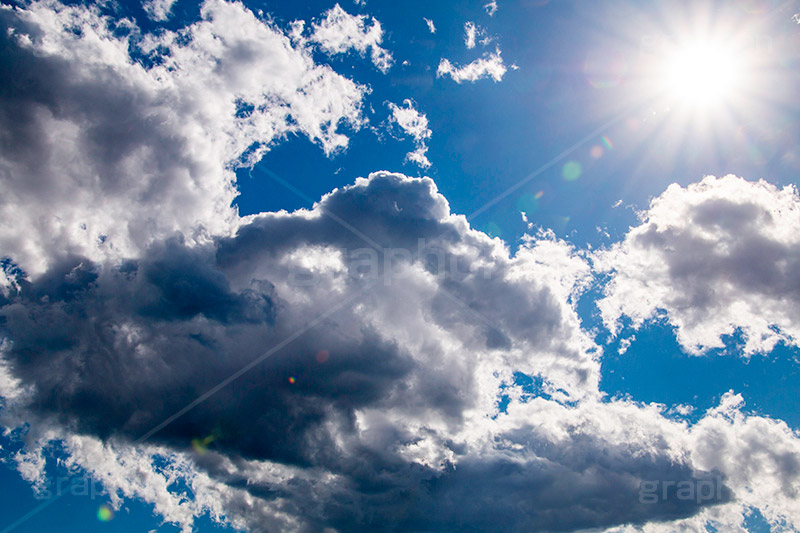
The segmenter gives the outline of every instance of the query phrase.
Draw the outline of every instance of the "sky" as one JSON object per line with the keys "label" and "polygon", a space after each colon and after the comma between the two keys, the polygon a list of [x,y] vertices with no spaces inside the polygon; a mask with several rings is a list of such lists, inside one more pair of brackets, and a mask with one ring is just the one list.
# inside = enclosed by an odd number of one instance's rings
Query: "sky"
{"label": "sky", "polygon": [[0,531],[217,532],[256,531],[430,531],[755,532],[800,530],[800,197],[800,0],[729,1],[513,0],[442,2],[359,0],[284,2],[170,0],[78,2],[39,0],[0,3],[0,485]]}

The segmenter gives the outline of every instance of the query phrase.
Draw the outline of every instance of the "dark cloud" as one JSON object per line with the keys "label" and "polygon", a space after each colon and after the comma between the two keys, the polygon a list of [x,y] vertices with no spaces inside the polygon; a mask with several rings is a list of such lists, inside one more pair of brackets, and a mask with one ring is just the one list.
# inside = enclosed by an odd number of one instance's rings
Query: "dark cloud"
{"label": "dark cloud", "polygon": [[[220,271],[202,261],[214,256],[173,241],[151,251],[152,258],[108,270],[83,262],[61,266],[33,283],[25,283],[2,310],[4,334],[13,342],[9,353],[17,376],[36,385],[35,407],[83,430],[106,437],[120,432],[134,440],[280,340],[275,313],[281,302],[266,280],[234,293]],[[380,400],[395,380],[407,373],[410,365],[395,346],[366,329],[360,339],[338,339],[335,333],[311,331],[308,339],[275,356],[193,412],[163,430],[156,438],[186,446],[194,437],[215,431],[220,434],[217,445],[247,456],[306,461],[304,437],[326,418],[327,411],[350,410]],[[316,354],[324,348],[331,354],[325,364],[316,362]]]}
{"label": "dark cloud", "polygon": [[[680,502],[653,506],[637,505],[638,483],[645,478],[692,480],[690,465],[670,462],[665,454],[648,455],[577,432],[567,449],[548,448],[548,437],[530,428],[496,437],[521,441],[522,451],[493,447],[476,454],[469,433],[468,410],[481,409],[483,381],[499,384],[502,378],[480,369],[530,364],[548,378],[578,396],[592,391],[593,360],[574,341],[580,330],[556,287],[514,276],[515,262],[508,256],[499,243],[469,229],[462,217],[454,217],[430,180],[379,173],[325,197],[312,212],[262,215],[241,228],[237,235],[206,246],[190,246],[177,237],[152,245],[140,258],[98,265],[85,258],[64,259],[35,280],[21,279],[0,310],[11,372],[32,390],[25,407],[39,419],[115,442],[133,441],[330,308],[336,312],[149,439],[186,452],[192,441],[210,435],[213,456],[317,469],[338,479],[322,488],[297,481],[268,483],[216,467],[212,458],[199,458],[199,467],[230,487],[245,490],[265,501],[284,501],[310,527],[328,525],[343,530],[522,530],[560,530],[690,516],[706,504]],[[354,253],[370,248],[370,243],[381,243],[374,270],[366,275],[347,266]],[[434,459],[412,459],[422,443],[429,446]]]}

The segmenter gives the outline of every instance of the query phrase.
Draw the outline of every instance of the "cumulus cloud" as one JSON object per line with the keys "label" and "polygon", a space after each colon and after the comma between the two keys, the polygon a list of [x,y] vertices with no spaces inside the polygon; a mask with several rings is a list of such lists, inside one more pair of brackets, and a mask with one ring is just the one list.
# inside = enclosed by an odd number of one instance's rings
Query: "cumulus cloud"
{"label": "cumulus cloud", "polygon": [[355,50],[363,55],[369,50],[371,59],[375,66],[383,72],[387,72],[393,63],[392,54],[380,46],[383,40],[383,30],[380,22],[373,17],[368,17],[364,15],[352,15],[348,13],[338,4],[326,12],[323,19],[312,24],[309,41],[315,43],[325,52],[331,54],[340,54]]}
{"label": "cumulus cloud", "polygon": [[425,114],[421,113],[415,109],[414,104],[411,100],[405,99],[402,107],[390,102],[388,105],[392,113],[391,119],[403,131],[412,136],[416,147],[414,151],[407,154],[407,160],[411,161],[423,168],[429,168],[431,164],[426,155],[428,149],[427,142],[433,133],[428,126],[428,120]]}
{"label": "cumulus cloud", "polygon": [[630,230],[624,241],[597,255],[597,267],[611,272],[611,279],[599,304],[605,324],[614,333],[622,316],[630,317],[635,328],[662,312],[676,328],[678,340],[687,351],[697,354],[724,346],[725,337],[738,332],[744,336],[743,354],[770,351],[779,342],[797,345],[800,338],[800,289],[796,274],[800,267],[800,200],[793,185],[780,189],[763,181],[751,182],[734,176],[710,177],[684,188],[674,184],[653,201],[642,215],[642,224]]}
{"label": "cumulus cloud", "polygon": [[[463,453],[465,442],[453,442],[453,433],[497,412],[498,387],[518,371],[542,377],[547,393],[566,402],[597,394],[598,370],[592,343],[580,328],[570,297],[585,282],[589,267],[562,242],[547,239],[530,243],[511,258],[501,243],[469,228],[463,217],[453,216],[431,180],[381,173],[325,197],[312,211],[261,215],[240,228],[236,236],[198,247],[173,239],[152,245],[143,257],[114,266],[73,257],[32,282],[20,277],[1,307],[5,359],[26,394],[18,395],[15,410],[28,410],[27,420],[41,419],[44,428],[71,427],[80,435],[129,444],[268,348],[301,330],[310,317],[333,310],[326,320],[207,401],[152,436],[153,444],[185,452],[192,439],[215,433],[214,450],[224,458],[240,457],[261,463],[316,468],[342,481],[324,489],[354,495],[353,504],[373,506],[381,521],[398,510],[389,502],[373,501],[368,485],[392,493],[418,489],[421,479],[439,477]],[[347,503],[318,520],[363,527]],[[263,491],[287,491],[264,481]],[[347,221],[349,228],[332,222],[331,215]],[[425,511],[408,518],[421,521]]]}
{"label": "cumulus cloud", "polygon": [[445,58],[441,59],[440,63],[437,69],[437,77],[450,76],[455,82],[460,84],[465,81],[474,82],[481,79],[487,78],[491,78],[496,82],[501,81],[507,70],[501,56],[500,50],[496,49],[494,53],[486,54],[482,57],[473,61],[466,65],[460,67],[455,65]]}
{"label": "cumulus cloud", "polygon": [[[174,237],[151,245],[140,258],[108,264],[72,256],[33,281],[19,271],[5,274],[14,281],[1,300],[3,426],[28,428],[17,462],[28,478],[47,490],[46,459],[58,449],[68,470],[100,480],[116,505],[131,497],[152,503],[157,513],[189,532],[196,517],[204,514],[244,529],[460,529],[545,531],[642,525],[741,522],[745,505],[763,507],[769,518],[791,524],[798,520],[794,494],[800,477],[798,439],[783,423],[743,415],[738,397],[729,395],[693,427],[664,414],[664,406],[600,400],[598,349],[582,329],[573,305],[592,280],[588,263],[570,246],[546,233],[529,237],[513,256],[500,241],[470,228],[464,218],[453,214],[431,180],[381,172],[327,195],[310,210],[262,214],[241,225],[236,234],[199,246]],[[713,486],[706,499],[682,496],[668,487],[699,488]],[[233,375],[238,378],[216,388],[222,378]],[[519,379],[535,379],[534,389]],[[741,496],[756,482],[761,488]],[[170,417],[190,405],[180,418]]]}
{"label": "cumulus cloud", "polygon": [[435,34],[436,32],[436,28],[434,22],[430,19],[422,17],[425,22],[430,32],[430,33]]}
{"label": "cumulus cloud", "polygon": [[483,6],[489,16],[494,16],[498,9],[498,5],[496,0],[491,0],[491,1],[487,3]]}
{"label": "cumulus cloud", "polygon": [[[201,19],[179,33],[167,32],[138,41],[115,29],[114,22],[87,8],[35,2],[24,9],[3,8],[0,14],[3,23],[1,71],[3,90],[0,100],[0,251],[31,274],[40,274],[60,258],[76,254],[96,260],[133,256],[153,242],[180,230],[191,242],[205,242],[213,235],[232,231],[238,221],[231,203],[235,196],[233,165],[255,162],[271,145],[292,132],[304,134],[330,152],[346,147],[348,139],[338,129],[343,122],[357,128],[362,124],[361,103],[366,89],[324,67],[315,64],[306,50],[294,48],[286,36],[238,4],[211,0],[202,5]],[[152,60],[146,64],[132,59],[128,49],[137,47]]]}

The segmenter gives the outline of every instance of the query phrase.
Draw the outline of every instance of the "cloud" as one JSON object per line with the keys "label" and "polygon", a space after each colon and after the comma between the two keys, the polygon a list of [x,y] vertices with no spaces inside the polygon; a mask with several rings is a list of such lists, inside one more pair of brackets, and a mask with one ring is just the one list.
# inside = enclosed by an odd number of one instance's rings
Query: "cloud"
{"label": "cloud", "polygon": [[416,147],[414,151],[406,155],[407,159],[417,164],[424,169],[432,166],[426,155],[428,149],[427,142],[433,133],[428,126],[428,120],[425,114],[421,113],[414,108],[414,104],[411,100],[407,99],[403,102],[404,107],[397,106],[396,104],[389,102],[388,105],[392,113],[392,121],[396,124],[406,133],[412,136]]}
{"label": "cloud", "polygon": [[436,32],[436,28],[433,21],[430,19],[422,17],[425,22],[430,32],[430,33],[435,34]]}
{"label": "cloud", "polygon": [[800,199],[793,185],[780,189],[763,181],[752,182],[733,176],[718,178],[710,176],[685,188],[673,185],[653,201],[642,215],[642,224],[630,230],[624,241],[597,255],[597,268],[611,272],[611,279],[599,304],[605,324],[612,332],[618,330],[620,317],[628,316],[636,328],[662,311],[676,329],[678,340],[687,351],[697,354],[724,346],[725,337],[740,332],[744,337],[743,355],[769,351],[780,341],[796,346],[800,337],[800,289],[795,274],[800,268]]}
{"label": "cloud", "polygon": [[[380,173],[324,197],[312,211],[263,215],[242,226],[236,235],[199,248],[174,239],[154,244],[138,260],[100,264],[77,257],[58,265],[33,282],[21,278],[1,309],[5,360],[25,393],[17,396],[16,410],[27,410],[26,420],[40,419],[46,438],[58,427],[73,427],[78,435],[114,441],[127,454],[131,442],[267,349],[301,329],[310,317],[333,310],[323,323],[154,436],[151,443],[185,453],[192,439],[218,433],[212,449],[223,458],[318,469],[345,481],[328,488],[356,498],[331,500],[374,506],[378,517],[398,510],[376,499],[369,485],[391,494],[419,488],[420,477],[435,478],[463,445],[452,442],[453,432],[496,412],[497,388],[515,370],[542,376],[553,397],[577,399],[597,393],[598,365],[568,299],[588,273],[588,265],[555,239],[532,242],[511,258],[500,242],[468,228],[463,217],[453,216],[431,180]],[[348,504],[317,519],[357,527]],[[385,248],[379,256],[360,235],[364,234]],[[334,224],[326,212],[348,222],[350,229]],[[262,489],[282,492],[291,488],[267,485]]]}
{"label": "cloud", "polygon": [[484,46],[488,45],[492,40],[492,38],[486,35],[486,29],[476,26],[473,22],[469,21],[464,24],[465,40],[465,44],[468,49],[473,49],[476,45],[477,39],[480,38],[480,44]]}
{"label": "cloud", "polygon": [[474,82],[478,80],[491,77],[495,82],[501,81],[507,69],[503,62],[499,49],[496,49],[494,53],[486,54],[482,57],[473,61],[466,65],[459,67],[453,64],[446,58],[441,59],[440,63],[437,69],[437,77],[450,76],[455,82],[460,84],[465,81]]}
{"label": "cloud", "polygon": [[172,8],[176,0],[150,0],[143,3],[143,7],[149,16],[156,21],[164,21],[168,19]]}
{"label": "cloud", "polygon": [[491,1],[487,3],[483,6],[489,16],[494,16],[498,9],[498,5],[496,0],[491,0]]}
{"label": "cloud", "polygon": [[[348,145],[340,126],[361,127],[361,104],[367,89],[312,61],[313,43],[333,54],[355,49],[383,61],[380,24],[333,8],[304,38],[304,23],[293,23],[288,35],[238,4],[207,0],[197,21],[179,31],[150,35],[85,7],[38,3],[0,10],[0,117],[0,288],[0,441],[5,457],[43,498],[62,488],[54,479],[84,477],[100,483],[116,509],[132,498],[152,504],[155,512],[188,533],[201,515],[243,530],[560,530],[601,529],[660,531],[742,527],[747,511],[756,507],[771,523],[799,526],[800,450],[798,435],[781,422],[745,413],[743,398],[731,392],[692,425],[682,419],[687,409],[606,397],[599,390],[601,349],[581,326],[576,303],[594,281],[589,259],[611,278],[601,309],[611,328],[625,314],[640,323],[663,307],[688,346],[704,345],[737,326],[753,349],[796,338],[794,283],[798,207],[796,190],[731,177],[670,189],[654,201],[641,225],[616,246],[592,257],[547,232],[526,236],[513,254],[506,244],[470,227],[465,217],[454,214],[432,180],[379,171],[324,196],[310,209],[240,218],[232,207],[234,167],[253,163],[289,134],[303,134],[331,154]],[[389,105],[393,119],[417,144],[409,158],[421,164],[431,133],[425,116],[409,101]],[[459,82],[491,77],[499,82],[505,71],[499,50],[459,69],[443,59],[438,72]],[[643,304],[639,269],[652,269],[654,285]],[[717,291],[734,312],[716,308],[707,291]],[[694,489],[693,497],[681,497],[678,487]],[[700,499],[699,486],[713,489]]]}
{"label": "cloud", "polygon": [[789,428],[785,422],[742,413],[744,402],[742,396],[729,392],[723,396],[718,407],[712,410],[692,429],[690,445],[692,449],[692,462],[700,468],[728,472],[728,483],[737,495],[738,505],[744,515],[749,507],[759,509],[769,522],[775,524],[786,521],[789,528],[796,529],[800,526],[800,505],[797,498],[800,491],[800,439],[797,432]]}
{"label": "cloud", "polygon": [[727,531],[749,531],[748,520],[756,510],[776,529],[796,530],[800,524],[800,507],[797,503],[797,493],[800,487],[800,439],[797,432],[792,430],[783,422],[764,417],[745,414],[743,397],[731,391],[723,395],[718,406],[711,409],[694,425],[673,434],[682,444],[679,454],[684,454],[699,471],[724,473],[725,484],[735,498],[721,505],[708,506],[692,517],[664,523],[651,522],[641,527],[625,527],[609,529],[615,533],[643,531],[647,533],[669,533],[675,531],[689,531],[708,530],[709,526]]}
{"label": "cloud", "polygon": [[[765,508],[765,516],[791,525],[800,519],[792,493],[800,482],[798,438],[782,423],[743,414],[740,398],[731,394],[693,426],[665,415],[666,407],[603,399],[599,391],[599,349],[582,329],[573,305],[592,280],[588,263],[571,246],[545,232],[528,238],[512,256],[502,242],[470,228],[464,218],[453,214],[431,180],[381,172],[324,196],[311,210],[260,214],[243,223],[235,234],[200,245],[175,237],[152,243],[137,259],[100,262],[77,256],[64,259],[33,280],[7,267],[10,284],[0,302],[2,425],[25,437],[16,460],[28,479],[49,491],[47,459],[59,452],[61,468],[102,482],[115,506],[132,497],[148,502],[167,520],[190,532],[196,517],[206,515],[245,530],[469,529],[545,531],[644,525],[674,529],[708,520],[742,521],[745,504]],[[244,367],[250,369],[143,442],[140,437]],[[668,487],[696,488],[714,487],[707,499],[680,496]]]}
{"label": "cloud", "polygon": [[369,50],[371,59],[375,66],[383,72],[387,72],[393,63],[392,54],[380,46],[383,39],[383,30],[379,21],[372,17],[370,24],[367,15],[350,15],[337,3],[334,7],[327,11],[321,21],[312,24],[310,42],[316,43],[325,52],[331,54],[343,54],[352,49],[363,55]]}
{"label": "cloud", "polygon": [[465,38],[465,44],[468,49],[474,48],[476,43],[476,37],[479,31],[476,27],[474,23],[469,21],[464,24]]}
{"label": "cloud", "polygon": [[[232,203],[235,195],[233,166],[255,162],[270,146],[293,132],[305,135],[329,153],[345,148],[349,139],[338,130],[342,123],[358,129],[363,122],[360,105],[367,89],[312,61],[309,51],[295,48],[280,31],[260,20],[240,4],[210,0],[203,4],[200,20],[178,33],[167,31],[135,41],[136,32],[115,30],[115,22],[83,7],[33,3],[22,9],[3,8],[0,14],[4,28],[0,37],[0,74],[4,88],[0,100],[0,165],[3,175],[0,188],[0,250],[31,275],[38,275],[63,258],[75,254],[99,261],[135,255],[155,241],[179,231],[191,242],[208,242],[210,236],[232,232],[238,222]],[[132,60],[131,47],[149,60]]]}

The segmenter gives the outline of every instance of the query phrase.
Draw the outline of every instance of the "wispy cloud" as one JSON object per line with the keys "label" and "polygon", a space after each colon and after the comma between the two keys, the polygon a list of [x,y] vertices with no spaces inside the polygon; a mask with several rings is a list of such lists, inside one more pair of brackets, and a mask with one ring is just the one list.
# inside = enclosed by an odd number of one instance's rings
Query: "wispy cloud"
{"label": "wispy cloud", "polygon": [[491,1],[485,4],[484,3],[484,8],[489,16],[494,16],[498,9],[498,5],[496,0],[491,0]]}
{"label": "wispy cloud", "polygon": [[422,17],[425,22],[430,32],[430,33],[435,34],[436,32],[436,28],[434,22],[430,19]]}
{"label": "wispy cloud", "polygon": [[429,168],[431,164],[427,157],[427,141],[431,137],[432,133],[428,126],[428,120],[425,114],[421,113],[415,109],[414,104],[411,100],[405,99],[402,107],[390,102],[388,105],[392,113],[392,120],[396,124],[406,133],[412,136],[416,147],[414,151],[407,154],[407,159],[417,164],[422,168]]}
{"label": "wispy cloud", "polygon": [[150,17],[154,20],[159,21],[163,21],[168,19],[172,8],[176,0],[148,0],[143,3],[143,7]]}
{"label": "wispy cloud", "polygon": [[464,38],[465,44],[468,49],[473,49],[479,41],[480,45],[486,46],[492,42],[493,38],[487,35],[487,33],[485,29],[478,26],[469,20],[464,26]]}
{"label": "wispy cloud", "polygon": [[437,69],[437,77],[449,76],[457,83],[461,83],[465,81],[474,82],[481,79],[490,78],[497,82],[501,81],[507,70],[498,48],[494,53],[486,54],[482,57],[473,61],[466,65],[458,67],[445,58],[442,59]]}
{"label": "wispy cloud", "polygon": [[468,49],[474,48],[476,44],[476,38],[479,30],[473,22],[469,21],[464,24],[465,40],[465,44]]}

